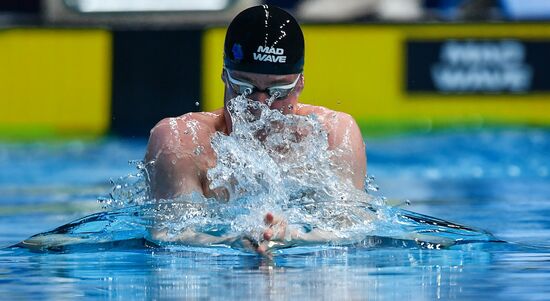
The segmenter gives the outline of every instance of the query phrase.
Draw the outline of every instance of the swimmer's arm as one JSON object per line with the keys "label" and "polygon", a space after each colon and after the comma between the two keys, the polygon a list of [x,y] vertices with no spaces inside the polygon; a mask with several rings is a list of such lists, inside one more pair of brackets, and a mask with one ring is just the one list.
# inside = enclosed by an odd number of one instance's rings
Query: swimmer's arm
{"label": "swimmer's arm", "polygon": [[154,242],[159,243],[173,243],[189,245],[196,246],[210,246],[220,244],[231,244],[237,238],[230,236],[215,236],[203,233],[198,232],[188,229],[185,230],[176,235],[169,235],[166,229],[161,230],[155,230],[151,231],[151,237]]}
{"label": "swimmer's arm", "polygon": [[165,244],[175,244],[200,247],[219,246],[223,246],[225,247],[230,246],[234,248],[255,252],[259,252],[259,243],[252,237],[245,235],[234,235],[216,236],[187,229],[175,235],[169,235],[165,229],[161,230],[155,230],[151,231],[151,241],[152,241],[160,245]]}
{"label": "swimmer's arm", "polygon": [[338,150],[337,154],[333,157],[333,161],[342,177],[350,179],[355,187],[360,190],[364,190],[364,181],[366,173],[367,163],[364,140],[360,130],[355,120],[348,114],[338,112],[333,119],[329,134],[329,145],[330,149]]}
{"label": "swimmer's arm", "polygon": [[170,119],[164,119],[157,124],[151,131],[146,153],[145,158],[148,174],[148,180],[151,192],[151,197],[157,199],[172,199],[178,196],[198,192],[202,194],[202,189],[199,176],[199,171],[193,159],[193,155],[192,150],[194,146],[189,135],[184,135],[179,128],[178,134],[175,133],[174,126],[170,124]]}

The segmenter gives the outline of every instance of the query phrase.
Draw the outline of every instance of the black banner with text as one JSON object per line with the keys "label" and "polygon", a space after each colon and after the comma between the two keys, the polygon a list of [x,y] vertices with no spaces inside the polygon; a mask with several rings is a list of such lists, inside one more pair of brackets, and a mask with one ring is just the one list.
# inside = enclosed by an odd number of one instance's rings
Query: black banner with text
{"label": "black banner with text", "polygon": [[407,92],[431,92],[445,94],[521,94],[533,92],[550,92],[550,41],[509,39],[459,40],[454,40],[431,41],[411,40],[406,43],[405,86]]}

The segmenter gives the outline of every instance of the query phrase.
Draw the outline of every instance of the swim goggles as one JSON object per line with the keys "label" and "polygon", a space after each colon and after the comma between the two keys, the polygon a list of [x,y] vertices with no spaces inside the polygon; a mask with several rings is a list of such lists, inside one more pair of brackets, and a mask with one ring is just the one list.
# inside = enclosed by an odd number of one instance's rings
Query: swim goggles
{"label": "swim goggles", "polygon": [[301,74],[291,83],[286,85],[282,85],[269,87],[263,90],[261,90],[249,83],[245,82],[232,78],[228,68],[223,68],[227,75],[227,78],[231,87],[236,94],[247,96],[257,92],[263,92],[276,99],[282,99],[287,97],[293,90],[296,86]]}

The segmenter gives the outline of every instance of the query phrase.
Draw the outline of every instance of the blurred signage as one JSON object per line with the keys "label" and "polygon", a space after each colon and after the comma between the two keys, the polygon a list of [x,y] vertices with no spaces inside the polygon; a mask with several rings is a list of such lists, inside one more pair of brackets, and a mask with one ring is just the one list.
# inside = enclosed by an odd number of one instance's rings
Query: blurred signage
{"label": "blurred signage", "polygon": [[230,0],[187,0],[183,1],[179,0],[141,0],[137,1],[119,0],[65,0],[65,4],[70,7],[75,9],[80,12],[88,13],[101,12],[140,12],[163,11],[199,11],[222,10],[226,8],[230,4]]}
{"label": "blurred signage", "polygon": [[550,91],[550,41],[524,41],[512,39],[503,39],[499,40],[456,40],[434,41],[408,41],[406,45],[406,91],[411,92],[433,92],[447,94],[458,94],[491,93],[508,94],[527,93],[537,91]]}

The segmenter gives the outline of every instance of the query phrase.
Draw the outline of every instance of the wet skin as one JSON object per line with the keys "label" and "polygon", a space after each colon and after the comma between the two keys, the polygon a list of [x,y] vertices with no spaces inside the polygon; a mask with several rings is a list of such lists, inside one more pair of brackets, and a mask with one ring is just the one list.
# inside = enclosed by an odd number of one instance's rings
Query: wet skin
{"label": "wet skin", "polygon": [[[229,100],[237,96],[231,87],[224,70],[221,77],[225,85],[224,100],[224,107],[212,112],[188,113],[179,117],[162,119],[151,131],[144,162],[155,163],[147,164],[152,198],[159,199],[172,199],[195,192],[225,201],[228,197],[225,191],[209,189],[209,183],[205,173],[216,164],[216,155],[210,143],[212,136],[217,132],[228,134],[233,130],[227,107]],[[364,141],[355,120],[348,114],[330,110],[326,108],[299,103],[298,98],[304,87],[304,76],[299,74],[279,75],[270,75],[235,71],[231,71],[231,76],[238,80],[250,83],[260,90],[264,90],[269,87],[288,84],[300,77],[295,88],[286,98],[272,102],[271,109],[279,110],[284,114],[293,114],[305,116],[315,115],[328,134],[329,150],[341,150],[340,155],[332,158],[337,173],[345,180],[350,180],[357,189],[363,190],[366,171],[366,158]],[[253,243],[253,248],[261,254],[268,254],[270,243],[294,240],[316,242],[331,240],[329,233],[308,232],[309,237],[301,233],[288,230],[283,217],[276,217],[267,212],[264,219],[266,228],[259,244]],[[202,244],[226,243],[226,238],[201,237],[196,233],[183,233],[177,240],[185,243]],[[246,97],[265,104],[270,97],[266,92],[256,92]],[[156,232],[152,235],[159,240],[167,239],[161,232]]]}

